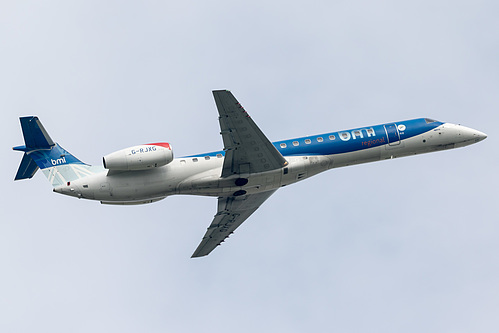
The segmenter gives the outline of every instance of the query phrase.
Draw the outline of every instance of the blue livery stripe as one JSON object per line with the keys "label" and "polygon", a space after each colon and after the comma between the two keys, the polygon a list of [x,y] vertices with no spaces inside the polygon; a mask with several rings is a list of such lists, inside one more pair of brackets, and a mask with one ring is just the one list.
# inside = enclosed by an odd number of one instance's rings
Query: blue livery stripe
{"label": "blue livery stripe", "polygon": [[[443,124],[442,122],[431,120],[427,118],[421,118],[417,119],[396,122],[341,131],[274,142],[273,144],[283,156],[331,155],[361,150],[384,145],[400,140],[404,140],[421,134],[430,131]],[[183,157],[184,158],[202,157],[207,156],[214,157],[218,154],[226,155],[223,150],[209,153],[192,155]]]}
{"label": "blue livery stripe", "polygon": [[68,164],[85,164],[79,160],[63,148],[56,143],[52,148],[48,149],[39,149],[28,153],[29,155],[41,169]]}

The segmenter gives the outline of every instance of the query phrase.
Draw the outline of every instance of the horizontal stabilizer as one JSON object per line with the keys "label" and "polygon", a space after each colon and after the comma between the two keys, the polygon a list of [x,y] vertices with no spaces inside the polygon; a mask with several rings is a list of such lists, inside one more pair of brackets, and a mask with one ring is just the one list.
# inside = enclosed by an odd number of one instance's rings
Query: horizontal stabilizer
{"label": "horizontal stabilizer", "polygon": [[37,164],[35,162],[29,155],[25,153],[23,156],[22,160],[18,169],[18,171],[15,177],[15,180],[27,179],[31,179],[39,168]]}

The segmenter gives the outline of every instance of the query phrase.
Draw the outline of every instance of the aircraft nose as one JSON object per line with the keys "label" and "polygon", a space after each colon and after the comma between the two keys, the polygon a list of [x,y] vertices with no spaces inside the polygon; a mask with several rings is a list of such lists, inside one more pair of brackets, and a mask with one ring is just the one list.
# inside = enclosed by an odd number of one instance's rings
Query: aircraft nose
{"label": "aircraft nose", "polygon": [[469,139],[467,140],[472,140],[475,142],[479,142],[487,138],[487,135],[484,133],[480,131],[474,129],[468,128],[466,128],[466,134]]}
{"label": "aircraft nose", "polygon": [[446,123],[444,127],[446,132],[447,130],[450,135],[449,138],[456,147],[462,147],[477,143],[487,138],[486,134],[482,132],[465,126],[448,123]]}
{"label": "aircraft nose", "polygon": [[475,131],[478,133],[476,133],[477,139],[478,141],[476,142],[482,141],[483,140],[487,138],[487,135],[484,133],[479,131]]}

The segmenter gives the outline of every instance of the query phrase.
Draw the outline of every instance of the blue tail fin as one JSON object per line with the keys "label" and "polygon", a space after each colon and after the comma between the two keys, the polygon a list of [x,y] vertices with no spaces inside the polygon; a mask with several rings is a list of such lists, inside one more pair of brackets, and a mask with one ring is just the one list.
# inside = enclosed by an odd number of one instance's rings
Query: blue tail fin
{"label": "blue tail fin", "polygon": [[41,169],[54,187],[59,186],[71,181],[90,175],[94,173],[93,167],[82,162],[64,149],[52,140],[38,118],[37,116],[20,117],[21,125],[25,143],[24,146],[13,147],[14,150],[25,152],[14,180],[27,179],[32,178],[38,169]]}
{"label": "blue tail fin", "polygon": [[33,116],[26,117],[21,117],[20,120],[25,143],[25,147],[32,149],[50,149],[55,144],[37,117]]}

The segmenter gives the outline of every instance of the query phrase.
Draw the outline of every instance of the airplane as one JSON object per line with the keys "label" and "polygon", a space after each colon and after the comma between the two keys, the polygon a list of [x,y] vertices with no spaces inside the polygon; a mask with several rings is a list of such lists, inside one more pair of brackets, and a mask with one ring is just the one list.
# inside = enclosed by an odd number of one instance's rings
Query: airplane
{"label": "airplane", "polygon": [[280,188],[303,180],[327,170],[352,165],[463,147],[482,141],[488,136],[479,131],[459,125],[423,118],[388,123],[274,142],[270,142],[229,90],[214,90],[213,94],[219,115],[219,121],[224,148],[219,151],[174,158],[172,146],[165,142],[143,144],[116,151],[103,157],[103,166],[94,166],[84,163],[53,141],[37,116],[20,117],[25,145],[12,148],[24,154],[14,180],[31,179],[39,168],[52,184],[54,192],[79,198],[99,201],[103,204],[118,205],[134,205],[155,202],[175,194],[210,196],[219,198],[217,212],[192,257],[201,257],[209,254],[228,237],[274,193]]}

